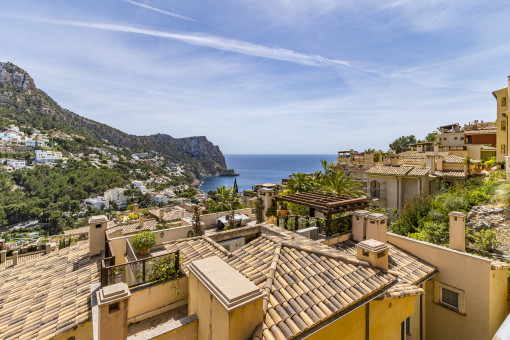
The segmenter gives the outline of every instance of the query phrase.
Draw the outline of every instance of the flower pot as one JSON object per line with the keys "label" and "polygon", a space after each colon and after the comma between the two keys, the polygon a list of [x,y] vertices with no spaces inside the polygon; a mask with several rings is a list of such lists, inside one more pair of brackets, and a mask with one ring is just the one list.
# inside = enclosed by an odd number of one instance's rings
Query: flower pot
{"label": "flower pot", "polygon": [[289,212],[288,210],[281,210],[283,209],[279,210],[280,217],[281,216],[287,216]]}
{"label": "flower pot", "polygon": [[145,256],[150,254],[151,248],[143,248],[145,249],[140,249],[139,252],[140,255]]}

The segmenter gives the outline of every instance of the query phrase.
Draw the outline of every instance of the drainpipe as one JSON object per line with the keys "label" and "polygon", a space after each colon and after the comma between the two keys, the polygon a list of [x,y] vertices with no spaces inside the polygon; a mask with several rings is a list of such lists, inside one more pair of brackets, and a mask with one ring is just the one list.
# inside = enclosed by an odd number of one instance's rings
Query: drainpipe
{"label": "drainpipe", "polygon": [[400,204],[399,206],[400,200],[400,194],[399,183],[398,176],[395,176],[397,183],[397,209],[400,208]]}
{"label": "drainpipe", "polygon": [[508,132],[509,127],[508,126],[508,115],[504,112],[503,111],[502,116],[506,118],[506,121],[507,125],[506,123],[507,138],[505,148],[505,155],[502,156],[506,156],[508,153],[508,141],[509,137]]}
{"label": "drainpipe", "polygon": [[369,330],[370,326],[369,321],[369,306],[370,302],[369,301],[366,305],[366,336],[365,335],[366,340],[369,340]]}

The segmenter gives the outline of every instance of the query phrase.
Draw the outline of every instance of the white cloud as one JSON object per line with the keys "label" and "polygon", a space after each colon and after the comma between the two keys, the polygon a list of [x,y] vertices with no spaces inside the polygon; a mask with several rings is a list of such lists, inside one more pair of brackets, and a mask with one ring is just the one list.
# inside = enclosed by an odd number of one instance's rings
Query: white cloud
{"label": "white cloud", "polygon": [[127,3],[135,5],[149,10],[169,16],[179,19],[187,21],[201,22],[192,18],[181,15],[171,12],[167,11],[157,8],[144,4],[139,3],[131,0],[121,0]]}
{"label": "white cloud", "polygon": [[69,26],[137,34],[146,35],[174,40],[191,45],[200,46],[252,56],[284,61],[297,64],[316,67],[322,67],[326,66],[338,68],[373,78],[379,78],[379,76],[372,71],[359,69],[354,67],[348,62],[344,60],[327,58],[322,56],[303,53],[283,48],[266,46],[258,44],[201,33],[181,33],[153,30],[124,25],[88,22],[32,18],[7,16],[7,17],[35,22],[57,25]]}

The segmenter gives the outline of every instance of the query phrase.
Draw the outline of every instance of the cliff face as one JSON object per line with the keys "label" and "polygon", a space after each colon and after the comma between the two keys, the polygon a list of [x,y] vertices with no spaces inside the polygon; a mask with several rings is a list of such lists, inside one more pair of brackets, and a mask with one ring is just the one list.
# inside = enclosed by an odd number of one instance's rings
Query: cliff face
{"label": "cliff face", "polygon": [[8,86],[11,86],[19,90],[30,94],[38,91],[33,80],[28,73],[17,66],[11,63],[0,63],[0,82]]}
{"label": "cliff face", "polygon": [[177,139],[165,134],[157,134],[149,136],[137,136],[128,134],[104,124],[83,117],[61,107],[50,97],[42,91],[36,88],[34,81],[26,71],[13,64],[0,62],[0,117],[4,117],[14,121],[18,124],[44,130],[57,129],[69,134],[75,134],[100,141],[121,148],[128,148],[133,152],[143,152],[156,151],[173,162],[187,164],[198,178],[207,176],[230,175],[235,175],[234,171],[226,169],[225,159],[218,146],[214,145],[203,136]]}

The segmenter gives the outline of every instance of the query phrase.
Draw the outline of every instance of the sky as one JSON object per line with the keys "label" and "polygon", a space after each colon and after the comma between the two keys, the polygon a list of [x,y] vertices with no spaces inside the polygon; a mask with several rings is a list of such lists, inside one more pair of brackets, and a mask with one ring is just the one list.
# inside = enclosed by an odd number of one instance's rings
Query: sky
{"label": "sky", "polygon": [[510,73],[510,44],[507,38],[510,7],[509,1],[433,0],[348,1],[344,0],[180,0],[32,0],[0,1],[0,61],[9,61],[28,71],[38,86],[62,106],[80,115],[112,126],[128,133],[142,135],[165,133],[177,138],[204,135],[226,153],[266,153],[333,154],[340,150],[388,149],[388,145],[399,136],[413,134],[419,139],[443,124],[496,120],[496,101],[490,92],[507,86]]}

